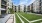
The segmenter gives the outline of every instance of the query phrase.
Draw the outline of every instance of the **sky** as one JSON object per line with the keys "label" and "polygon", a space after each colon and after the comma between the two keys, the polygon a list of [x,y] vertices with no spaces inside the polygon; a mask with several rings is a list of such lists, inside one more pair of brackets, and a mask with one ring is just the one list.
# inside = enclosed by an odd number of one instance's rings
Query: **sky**
{"label": "sky", "polygon": [[15,4],[13,5],[29,5],[35,1],[36,0],[13,0],[11,1]]}

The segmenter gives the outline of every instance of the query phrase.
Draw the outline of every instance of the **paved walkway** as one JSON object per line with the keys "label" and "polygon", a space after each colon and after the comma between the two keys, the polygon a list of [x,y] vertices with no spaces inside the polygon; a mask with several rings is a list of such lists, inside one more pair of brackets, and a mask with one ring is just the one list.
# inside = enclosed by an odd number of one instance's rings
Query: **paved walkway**
{"label": "paved walkway", "polygon": [[13,23],[13,15],[14,17],[13,13],[12,15],[8,20],[6,23]]}
{"label": "paved walkway", "polygon": [[12,23],[13,21],[13,16],[15,15],[11,14],[9,14],[4,17],[5,18],[0,18],[0,23]]}

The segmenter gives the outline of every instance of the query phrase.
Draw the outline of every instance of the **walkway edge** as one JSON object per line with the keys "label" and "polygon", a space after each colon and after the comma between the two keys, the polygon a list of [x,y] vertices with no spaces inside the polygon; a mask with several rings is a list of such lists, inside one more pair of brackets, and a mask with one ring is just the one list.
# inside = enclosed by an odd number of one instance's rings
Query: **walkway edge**
{"label": "walkway edge", "polygon": [[14,13],[14,23],[16,23],[16,18]]}

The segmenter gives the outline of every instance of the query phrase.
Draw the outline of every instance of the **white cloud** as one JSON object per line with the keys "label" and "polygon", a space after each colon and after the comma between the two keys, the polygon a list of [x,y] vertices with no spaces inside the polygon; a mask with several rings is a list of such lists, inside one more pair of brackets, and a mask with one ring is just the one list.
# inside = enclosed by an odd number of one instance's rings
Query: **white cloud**
{"label": "white cloud", "polygon": [[28,0],[20,0],[20,3],[18,4],[26,4]]}
{"label": "white cloud", "polygon": [[19,2],[20,6],[21,4],[25,5],[23,4],[28,5],[29,5],[35,1],[36,0],[30,0],[30,3],[29,1],[28,3],[29,0],[20,0],[20,4]]}

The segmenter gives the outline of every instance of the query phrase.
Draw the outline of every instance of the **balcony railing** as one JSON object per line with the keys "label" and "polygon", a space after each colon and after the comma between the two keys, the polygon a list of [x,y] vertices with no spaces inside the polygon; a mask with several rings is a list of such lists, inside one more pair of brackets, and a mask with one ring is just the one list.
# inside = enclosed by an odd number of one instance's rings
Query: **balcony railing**
{"label": "balcony railing", "polygon": [[1,2],[2,5],[7,5],[5,4],[8,3],[3,0]]}
{"label": "balcony railing", "polygon": [[7,8],[2,8],[5,9]]}
{"label": "balcony railing", "polygon": [[6,9],[6,6],[2,6],[0,7]]}
{"label": "balcony railing", "polygon": [[4,3],[2,3],[2,5],[7,5]]}
{"label": "balcony railing", "polygon": [[7,9],[1,8],[0,9],[1,10],[5,10]]}

